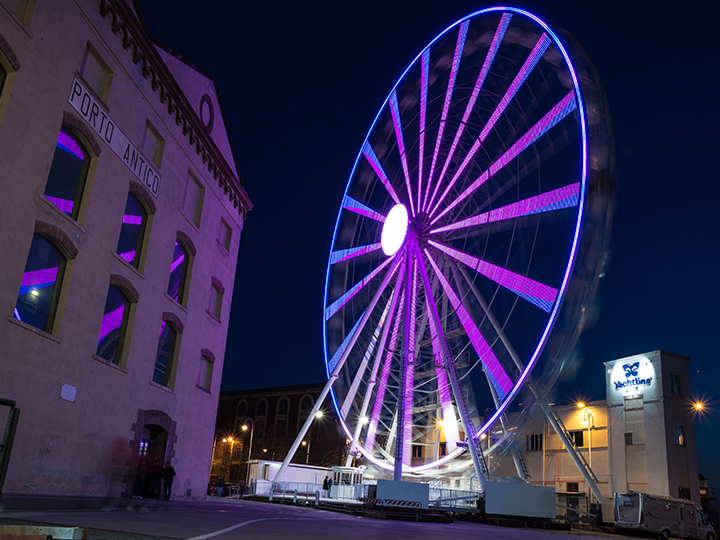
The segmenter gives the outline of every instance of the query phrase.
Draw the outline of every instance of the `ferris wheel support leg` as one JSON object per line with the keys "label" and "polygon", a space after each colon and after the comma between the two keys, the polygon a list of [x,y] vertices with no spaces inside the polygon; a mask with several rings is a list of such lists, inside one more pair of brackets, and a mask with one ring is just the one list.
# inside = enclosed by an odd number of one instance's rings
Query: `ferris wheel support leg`
{"label": "ferris wheel support leg", "polygon": [[[529,376],[527,382],[528,386],[568,453],[594,495],[601,502],[604,498],[591,473],[578,455],[574,446],[567,437],[564,430],[558,423],[552,410],[545,397],[539,390]],[[460,265],[455,265],[463,275],[494,328],[518,369],[524,371],[525,367],[496,319],[490,310],[487,304],[468,274],[466,269]]]}
{"label": "ferris wheel support leg", "polygon": [[478,448],[474,425],[470,416],[455,369],[454,360],[450,352],[449,348],[433,296],[422,253],[416,242],[414,248],[421,278],[430,310],[430,315],[437,330],[445,367],[447,371],[451,389],[458,409],[465,434],[468,440],[468,446],[479,483],[481,492],[485,492],[486,470],[482,464],[478,452],[483,450]]}
{"label": "ferris wheel support leg", "polygon": [[358,329],[354,332],[353,336],[329,377],[327,382],[310,413],[273,480],[276,482],[280,480],[287,467],[297,451],[301,443],[308,431],[315,417],[331,388],[338,378],[339,374],[343,367],[362,330],[367,323],[384,290],[386,289],[392,277],[397,269],[400,265],[401,260],[399,258],[387,273],[380,286],[374,295],[358,325]]}

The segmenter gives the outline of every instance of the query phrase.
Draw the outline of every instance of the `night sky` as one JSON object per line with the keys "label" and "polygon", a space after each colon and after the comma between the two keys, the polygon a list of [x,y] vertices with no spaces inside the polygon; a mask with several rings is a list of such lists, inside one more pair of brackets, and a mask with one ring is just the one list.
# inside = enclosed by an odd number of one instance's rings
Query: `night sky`
{"label": "night sky", "polygon": [[[438,34],[463,16],[495,4],[457,0],[450,2],[372,0],[360,3],[279,1],[206,3],[209,9],[199,10],[197,1],[141,0],[139,4],[150,35],[216,78],[241,177],[255,208],[250,212],[241,239],[222,389],[238,390],[324,381],[322,322],[324,280],[333,228],[347,179],[369,126],[395,83],[412,60]],[[612,261],[600,289],[601,310],[597,326],[585,333],[578,347],[582,363],[576,380],[560,387],[557,403],[605,398],[603,361],[660,349],[691,357],[693,395],[706,401],[707,410],[695,422],[700,472],[720,488],[720,463],[715,458],[720,432],[712,432],[720,417],[720,403],[716,389],[720,379],[720,360],[715,342],[720,334],[718,271],[720,263],[717,216],[720,182],[717,170],[719,65],[717,37],[720,3],[707,1],[651,2],[525,0],[513,4],[572,34],[592,58],[604,85],[613,119],[617,158],[618,189],[612,235]]]}

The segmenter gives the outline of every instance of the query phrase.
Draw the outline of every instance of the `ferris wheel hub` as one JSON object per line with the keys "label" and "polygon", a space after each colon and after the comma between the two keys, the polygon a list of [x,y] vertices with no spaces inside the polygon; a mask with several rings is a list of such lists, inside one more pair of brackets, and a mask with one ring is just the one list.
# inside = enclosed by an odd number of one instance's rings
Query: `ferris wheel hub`
{"label": "ferris wheel hub", "polygon": [[405,239],[407,233],[409,222],[407,208],[401,204],[397,204],[391,209],[386,218],[382,229],[381,238],[382,251],[388,256],[394,255],[401,247]]}

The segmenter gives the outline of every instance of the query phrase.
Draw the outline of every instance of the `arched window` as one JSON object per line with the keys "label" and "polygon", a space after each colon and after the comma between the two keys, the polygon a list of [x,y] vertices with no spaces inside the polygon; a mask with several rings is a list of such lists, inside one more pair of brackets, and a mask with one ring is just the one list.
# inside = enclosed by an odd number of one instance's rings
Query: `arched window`
{"label": "arched window", "polygon": [[248,416],[248,405],[247,401],[243,399],[238,404],[236,410],[236,429],[239,429],[242,424],[244,424]]}
{"label": "arched window", "polygon": [[223,291],[214,282],[211,286],[211,290],[210,301],[208,309],[208,313],[216,319],[220,320],[222,308]]}
{"label": "arched window", "polygon": [[261,417],[265,417],[267,414],[267,401],[264,399],[262,399],[258,402],[256,411],[256,416]]}
{"label": "arched window", "polygon": [[22,279],[18,298],[14,312],[15,318],[44,331],[51,332],[64,271],[66,261],[62,254],[53,244],[43,237],[36,234],[33,238]]}
{"label": "arched window", "polygon": [[44,193],[45,197],[63,212],[75,219],[77,219],[88,170],[90,159],[89,153],[83,143],[64,125],[57,137],[55,152]]}
{"label": "arched window", "polygon": [[124,343],[130,308],[130,302],[117,287],[110,285],[103,314],[96,355],[116,364],[121,364],[122,347]]}
{"label": "arched window", "polygon": [[208,391],[208,393],[211,389],[214,359],[207,355],[203,354],[201,355],[200,370],[198,380],[198,386]]}
{"label": "arched window", "polygon": [[300,406],[298,420],[298,431],[310,414],[312,410],[313,406],[313,400],[311,396],[305,395],[300,402]]}
{"label": "arched window", "polygon": [[259,400],[256,406],[256,416],[254,420],[255,424],[256,436],[257,437],[263,438],[265,434],[265,429],[266,425],[268,404],[266,399],[262,398],[264,399]]}
{"label": "arched window", "polygon": [[134,267],[139,268],[141,250],[142,250],[146,224],[147,220],[147,213],[136,197],[130,193],[127,198],[120,235],[116,252],[119,256]]}
{"label": "arched window", "polygon": [[289,401],[287,397],[282,397],[278,402],[277,408],[277,412],[275,422],[275,429],[276,435],[282,437],[286,436],[288,423]]}
{"label": "arched window", "polygon": [[173,259],[167,293],[168,295],[180,304],[185,305],[186,301],[186,285],[187,271],[189,263],[189,255],[183,245],[176,241],[174,250]]}
{"label": "arched window", "polygon": [[180,329],[176,328],[174,324],[167,321],[163,320],[161,326],[159,340],[153,377],[153,381],[158,384],[171,388],[174,386],[174,377],[176,368],[177,348],[177,343]]}

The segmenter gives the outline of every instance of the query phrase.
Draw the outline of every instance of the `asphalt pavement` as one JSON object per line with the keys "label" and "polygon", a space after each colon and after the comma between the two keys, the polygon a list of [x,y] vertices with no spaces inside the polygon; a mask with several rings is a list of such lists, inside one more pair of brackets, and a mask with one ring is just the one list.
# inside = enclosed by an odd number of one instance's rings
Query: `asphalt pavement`
{"label": "asphalt pavement", "polygon": [[206,502],[172,502],[130,500],[100,509],[61,509],[35,510],[26,504],[23,509],[11,509],[0,511],[0,524],[17,524],[24,523],[87,527],[89,540],[144,540],[148,538],[175,540],[243,540],[252,539],[275,540],[315,540],[319,538],[396,540],[408,538],[421,540],[447,537],[458,540],[483,538],[489,540],[583,540],[615,538],[619,540],[628,537],[588,531],[551,531],[538,529],[502,527],[461,521],[449,523],[425,523],[385,520],[354,516],[308,506],[296,506],[246,500],[218,499],[210,496]]}

